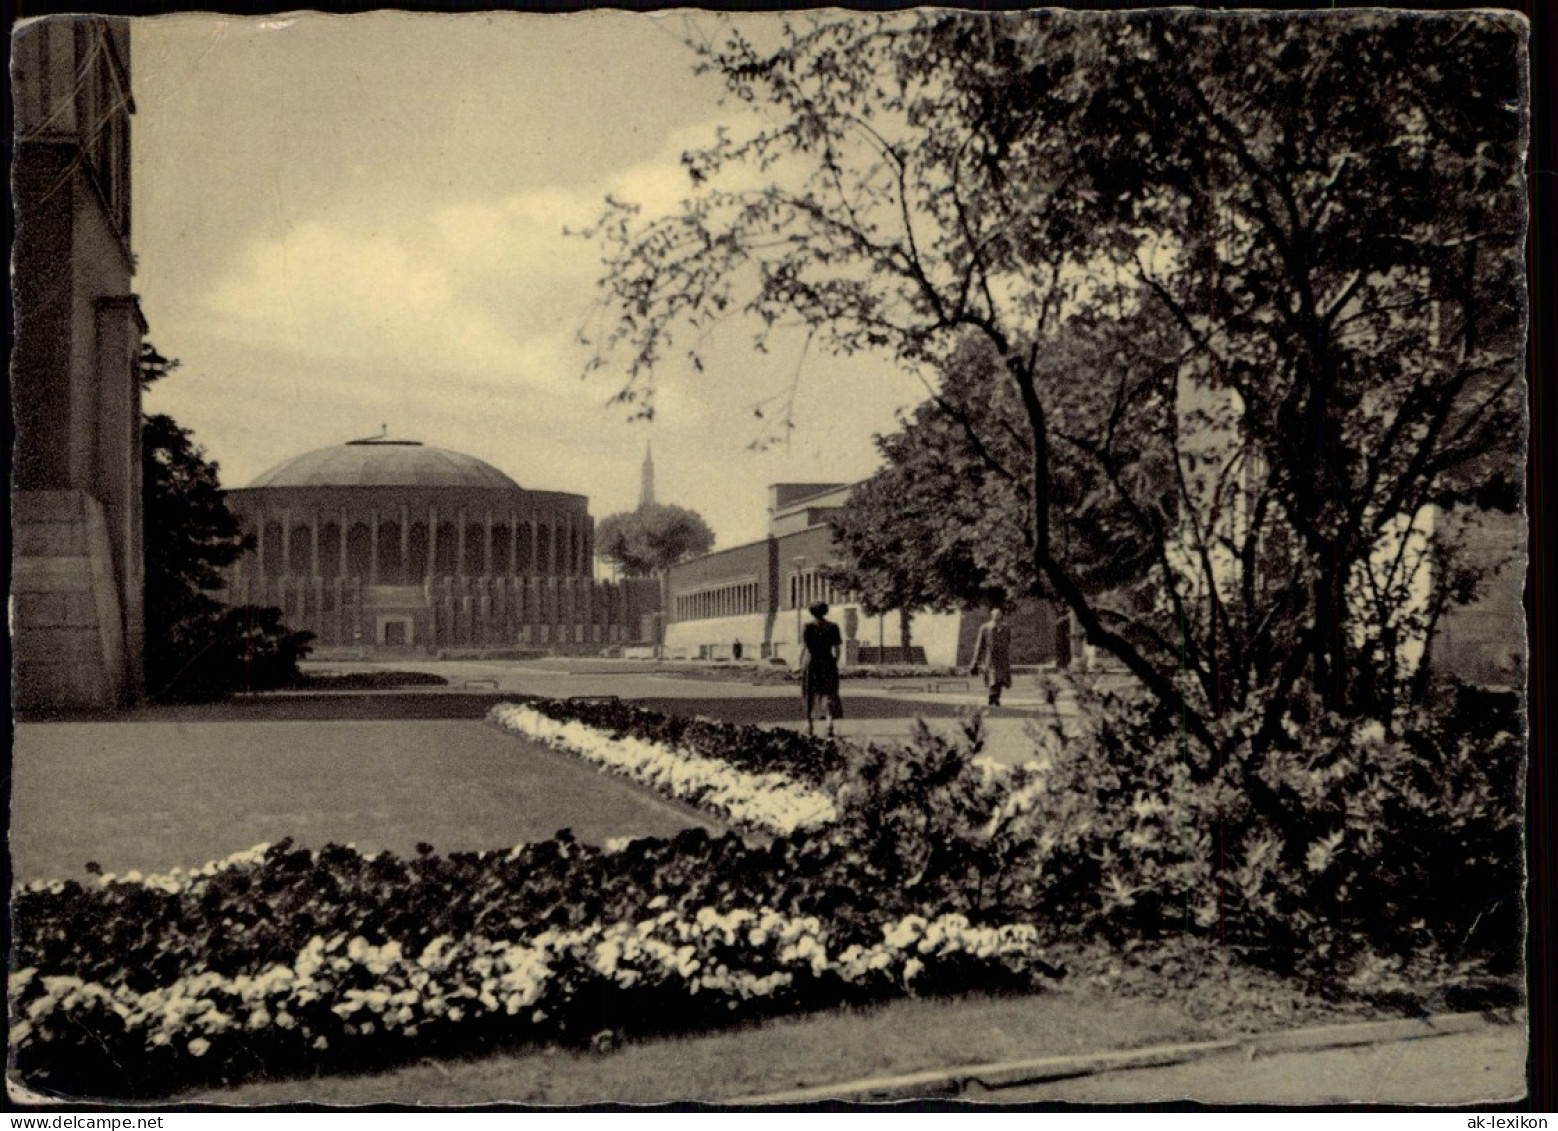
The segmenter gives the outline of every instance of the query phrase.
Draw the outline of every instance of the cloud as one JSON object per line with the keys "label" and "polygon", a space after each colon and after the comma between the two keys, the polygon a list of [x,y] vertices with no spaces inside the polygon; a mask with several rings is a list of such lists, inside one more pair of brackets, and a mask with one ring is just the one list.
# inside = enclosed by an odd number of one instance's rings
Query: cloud
{"label": "cloud", "polygon": [[253,239],[242,251],[236,271],[217,286],[205,303],[207,314],[225,335],[255,346],[277,347],[316,357],[369,361],[406,372],[509,373],[522,379],[527,353],[513,333],[479,305],[461,301],[447,265],[420,253],[394,232],[357,233],[304,222],[279,240]]}
{"label": "cloud", "polygon": [[[721,116],[668,131],[652,156],[598,176],[568,180],[571,170],[558,169],[556,181],[520,191],[482,193],[454,183],[438,194],[340,196],[283,226],[254,231],[224,257],[204,298],[160,305],[155,338],[185,360],[185,369],[153,398],[198,433],[225,465],[225,481],[238,486],[291,455],[375,431],[382,420],[395,432],[485,458],[527,486],[588,493],[596,517],[635,505],[644,441],[653,438],[662,497],[702,511],[724,547],[762,536],[767,482],[790,480],[840,481],[870,474],[877,460],[869,435],[892,426],[892,408],[917,398],[920,386],[880,358],[834,359],[803,350],[804,334],[777,340],[771,355],[755,353],[749,328],[735,319],[709,336],[701,374],[672,356],[658,373],[655,424],[627,425],[628,408],[606,404],[626,375],[608,370],[581,381],[589,351],[576,338],[598,303],[599,252],[586,240],[563,234],[596,221],[608,193],[643,205],[646,215],[664,214],[690,191],[680,154],[712,140]],[[773,436],[774,411],[792,384],[797,386],[796,429],[790,443],[753,453],[751,442]],[[753,416],[758,402],[768,403],[768,419]]]}
{"label": "cloud", "polygon": [[253,234],[234,251],[198,311],[201,320],[235,343],[320,358],[367,360],[399,371],[454,372],[475,377],[500,374],[518,381],[551,378],[534,370],[558,360],[561,347],[578,333],[593,307],[600,258],[588,241],[573,234],[598,218],[608,191],[632,197],[652,209],[669,208],[687,192],[688,181],[678,162],[683,149],[712,137],[712,123],[671,132],[660,154],[613,175],[570,186],[552,185],[503,196],[408,199],[397,209],[365,201],[356,210],[342,202],[280,230]]}

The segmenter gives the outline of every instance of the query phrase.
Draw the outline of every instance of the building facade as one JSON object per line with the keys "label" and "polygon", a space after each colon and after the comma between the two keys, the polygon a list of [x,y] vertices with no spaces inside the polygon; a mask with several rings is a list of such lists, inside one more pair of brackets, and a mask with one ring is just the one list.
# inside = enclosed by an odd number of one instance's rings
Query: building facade
{"label": "building facade", "polygon": [[[1369,557],[1355,565],[1345,591],[1352,648],[1365,647],[1367,625],[1380,623],[1381,613],[1369,595],[1384,594],[1393,604],[1391,617],[1398,630],[1396,655],[1402,674],[1436,674],[1483,686],[1510,688],[1523,684],[1526,648],[1524,603],[1525,521],[1523,515],[1465,505],[1457,512],[1431,504],[1382,524]],[[1212,471],[1200,483],[1227,483],[1230,489],[1220,500],[1208,490],[1181,497],[1180,504],[1204,528],[1215,533],[1207,554],[1221,599],[1229,600],[1243,582],[1243,564],[1229,548],[1246,537],[1263,471],[1234,426],[1206,428],[1204,420],[1238,421],[1244,416],[1243,402],[1235,391],[1181,379],[1175,396],[1182,419],[1198,413],[1202,424],[1180,430],[1179,445]],[[1423,622],[1442,565],[1435,554],[1435,540],[1445,535],[1461,543],[1465,561],[1483,574],[1475,601],[1446,607],[1429,634]],[[1185,577],[1199,580],[1201,587],[1187,586],[1185,598],[1202,604],[1204,616],[1211,616],[1205,570],[1187,555],[1195,535],[1167,548],[1171,559],[1177,558]]]}
{"label": "building facade", "polygon": [[561,492],[528,490],[480,459],[413,441],[376,438],[303,453],[266,473],[247,487],[227,492],[228,505],[254,542],[254,550],[235,563],[229,581],[229,600],[280,607],[289,627],[315,633],[317,650],[421,653],[519,648],[564,653],[588,653],[641,639],[659,604],[654,581],[602,582],[593,579],[594,530],[586,496]]}
{"label": "building facade", "polygon": [[[844,637],[843,665],[917,662],[945,666],[969,664],[983,608],[946,613],[919,612],[912,617],[910,650],[903,649],[897,612],[869,617],[851,594],[840,591],[829,582],[829,573],[840,561],[830,525],[831,516],[846,505],[854,484],[787,483],[769,487],[768,534],[763,540],[715,552],[675,566],[669,571],[666,652],[670,658],[710,659],[733,658],[739,646],[741,658],[798,662],[799,641],[810,604],[826,601]],[[1057,617],[1045,602],[1025,601],[1010,613],[1015,663],[1069,665],[1073,652],[1069,620]]]}
{"label": "building facade", "polygon": [[130,34],[126,19],[59,17],[34,21],[17,29],[11,42],[15,140],[12,180],[16,227],[12,266],[15,337],[11,363],[11,399],[17,436],[13,453],[13,628],[15,704],[22,711],[112,709],[136,700],[142,693],[144,579],[141,488],[141,412],[137,360],[146,327],[130,285],[135,266],[130,243]]}

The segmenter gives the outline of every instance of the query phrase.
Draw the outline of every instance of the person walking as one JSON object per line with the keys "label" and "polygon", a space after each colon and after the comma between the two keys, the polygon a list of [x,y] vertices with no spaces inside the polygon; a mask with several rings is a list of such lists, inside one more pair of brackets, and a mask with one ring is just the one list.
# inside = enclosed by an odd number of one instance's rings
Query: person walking
{"label": "person walking", "polygon": [[979,628],[971,670],[972,674],[982,674],[990,706],[999,706],[1003,689],[1011,686],[1011,630],[1003,621],[1002,609],[992,606],[988,620]]}
{"label": "person walking", "polygon": [[838,660],[842,649],[842,637],[838,625],[825,619],[830,607],[824,602],[819,602],[809,607],[813,620],[804,626],[802,637],[801,671],[808,734],[814,734],[814,716],[820,708],[827,720],[827,735],[833,736],[835,720],[842,717],[842,705],[840,697]]}

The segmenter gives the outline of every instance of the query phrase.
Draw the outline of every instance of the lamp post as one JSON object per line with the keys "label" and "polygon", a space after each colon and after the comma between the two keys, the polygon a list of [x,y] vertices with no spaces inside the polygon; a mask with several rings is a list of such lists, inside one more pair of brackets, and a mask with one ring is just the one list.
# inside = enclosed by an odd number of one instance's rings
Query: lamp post
{"label": "lamp post", "polygon": [[805,556],[796,556],[792,561],[794,594],[793,598],[796,616],[796,659],[798,668],[802,651],[802,597],[801,574],[807,560]]}

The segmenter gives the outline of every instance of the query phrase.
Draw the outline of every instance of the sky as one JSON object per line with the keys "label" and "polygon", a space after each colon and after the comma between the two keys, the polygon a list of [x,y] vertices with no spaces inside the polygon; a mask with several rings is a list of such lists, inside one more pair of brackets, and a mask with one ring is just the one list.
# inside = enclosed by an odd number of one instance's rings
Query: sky
{"label": "sky", "polygon": [[[657,373],[657,419],[629,423],[627,409],[607,403],[624,378],[608,370],[584,377],[589,351],[576,337],[598,313],[599,249],[566,231],[597,219],[608,191],[657,211],[674,205],[688,186],[678,158],[744,111],[721,107],[718,80],[694,75],[685,41],[710,14],[385,14],[256,19],[200,14],[136,19],[132,30],[133,245],[149,340],[182,366],[148,394],[147,411],[171,413],[220,464],[223,485],[238,488],[292,455],[381,432],[479,456],[527,487],[587,494],[595,518],[636,505],[645,443],[653,442],[658,499],[698,510],[726,548],[764,535],[767,484],[782,481],[852,482],[878,465],[872,438],[924,395],[918,379],[877,358],[837,360],[807,349],[802,336],[777,338],[766,356],[751,349],[751,327],[730,323],[716,334],[701,374],[674,364]],[[753,409],[781,401],[795,385],[795,427],[787,442],[750,450],[772,434]]]}

